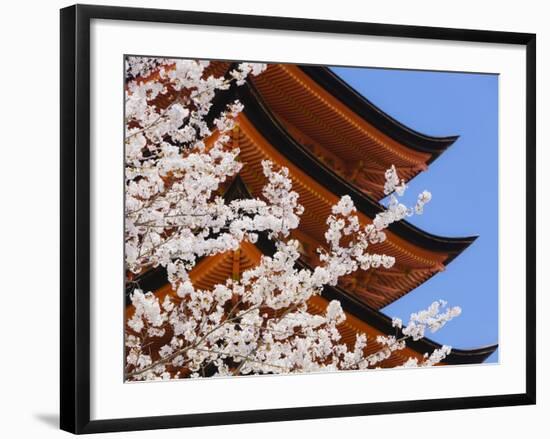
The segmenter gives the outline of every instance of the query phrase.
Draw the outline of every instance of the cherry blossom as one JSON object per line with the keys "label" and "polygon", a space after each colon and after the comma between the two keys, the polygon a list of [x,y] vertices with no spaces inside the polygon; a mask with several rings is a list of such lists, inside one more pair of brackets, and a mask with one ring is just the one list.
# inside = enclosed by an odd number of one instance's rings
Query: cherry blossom
{"label": "cherry blossom", "polygon": [[[134,276],[159,266],[165,267],[173,294],[162,297],[135,287],[131,293],[132,310],[126,322],[126,380],[159,380],[195,377],[349,370],[377,367],[395,351],[405,349],[407,339],[419,340],[428,331],[435,332],[460,313],[460,307],[448,307],[443,301],[435,302],[426,310],[413,314],[406,326],[397,318],[392,322],[400,335],[379,336],[376,340],[379,350],[366,356],[367,334],[358,334],[352,347],[344,343],[339,328],[347,317],[338,300],[330,301],[324,313],[317,315],[308,311],[308,299],[322,294],[324,286],[337,284],[340,278],[358,270],[389,269],[396,263],[393,256],[371,252],[371,246],[387,239],[384,230],[392,224],[414,214],[421,214],[432,196],[426,191],[420,194],[414,207],[407,207],[398,200],[407,189],[393,166],[386,173],[385,193],[389,196],[389,206],[372,220],[372,224],[361,224],[351,196],[343,196],[333,207],[326,221],[325,246],[318,249],[319,264],[311,269],[299,265],[301,243],[290,235],[299,225],[303,210],[287,169],[267,161],[261,162],[265,183],[260,197],[227,201],[223,197],[223,187],[240,173],[239,150],[231,145],[229,135],[243,106],[239,101],[230,102],[219,114],[210,115],[214,99],[220,91],[244,85],[250,75],[259,75],[266,69],[266,64],[244,63],[233,66],[225,76],[218,77],[208,74],[209,62],[159,58],[128,57],[126,69],[125,146],[125,260],[129,282]],[[275,243],[275,253],[263,256],[257,265],[241,273],[239,279],[229,279],[206,290],[193,285],[189,274],[200,259],[238,249],[243,242],[255,243],[261,233]],[[428,366],[440,363],[451,350],[447,345],[421,359],[409,359],[403,366]]]}

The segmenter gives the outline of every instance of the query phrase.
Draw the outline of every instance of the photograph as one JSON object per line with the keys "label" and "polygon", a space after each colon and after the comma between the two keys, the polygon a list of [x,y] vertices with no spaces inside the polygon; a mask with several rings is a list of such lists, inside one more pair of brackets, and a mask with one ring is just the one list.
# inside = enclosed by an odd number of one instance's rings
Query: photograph
{"label": "photograph", "polygon": [[491,72],[466,72],[203,59],[125,54],[123,61],[124,203],[124,347],[123,382],[344,372],[401,368],[492,366],[499,364],[499,74]]}
{"label": "photograph", "polygon": [[419,436],[447,439],[520,438],[549,429],[550,380],[539,379],[547,367],[550,327],[545,320],[550,300],[540,300],[550,286],[545,248],[550,245],[545,187],[550,187],[548,127],[550,56],[550,27],[542,2],[463,1],[451,6],[435,0],[376,2],[278,0],[274,2],[211,0],[199,2],[105,0],[82,3],[33,1],[8,3],[1,31],[5,50],[3,132],[5,158],[2,170],[4,275],[2,325],[4,346],[1,437],[52,439],[78,435],[142,438],[260,439]]}

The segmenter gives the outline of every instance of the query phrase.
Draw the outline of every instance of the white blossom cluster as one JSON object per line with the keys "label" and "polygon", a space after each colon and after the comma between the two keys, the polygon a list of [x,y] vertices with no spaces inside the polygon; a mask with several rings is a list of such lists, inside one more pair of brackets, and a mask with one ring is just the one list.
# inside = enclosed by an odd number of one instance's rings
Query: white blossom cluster
{"label": "white blossom cluster", "polygon": [[[244,62],[229,71],[226,77],[205,76],[208,62],[157,58],[129,57],[127,61],[126,110],[126,194],[125,253],[128,278],[160,265],[166,269],[174,295],[166,295],[162,300],[155,294],[135,288],[131,294],[133,309],[126,323],[126,380],[150,380],[213,376],[303,372],[374,367],[405,346],[405,339],[422,337],[426,328],[435,331],[460,312],[455,309],[439,312],[444,303],[438,302],[425,311],[412,315],[401,339],[391,336],[378,337],[381,350],[366,356],[367,336],[358,334],[353,347],[344,344],[338,327],[346,318],[339,301],[331,301],[322,315],[309,313],[307,300],[321,293],[325,285],[336,285],[341,277],[360,269],[391,268],[396,260],[391,256],[369,252],[369,246],[385,240],[384,228],[416,212],[420,214],[431,195],[422,193],[414,209],[399,203],[393,192],[401,196],[406,189],[393,167],[386,174],[386,187],[391,199],[389,207],[374,218],[372,224],[361,225],[352,198],[343,195],[327,219],[326,246],[318,250],[320,264],[313,269],[297,268],[300,243],[289,236],[299,224],[303,211],[286,168],[277,169],[268,161],[261,163],[266,181],[260,197],[226,202],[222,196],[223,186],[241,171],[238,149],[229,146],[229,133],[243,107],[238,101],[230,103],[222,113],[208,118],[217,91],[244,84],[248,76],[260,74],[267,66]],[[243,272],[238,279],[230,279],[207,290],[197,288],[188,275],[200,258],[238,249],[243,241],[255,243],[260,232],[275,242],[277,251],[271,256],[264,255],[258,265]],[[437,364],[449,351],[445,346],[423,362]],[[396,319],[394,326],[402,326]]]}
{"label": "white blossom cluster", "polygon": [[403,334],[410,337],[414,340],[418,340],[424,337],[426,329],[428,329],[433,333],[440,329],[448,322],[461,314],[461,308],[457,306],[453,307],[447,307],[447,302],[440,300],[432,303],[428,309],[415,313],[411,314],[409,322],[404,328],[401,320],[397,318],[393,318],[393,326],[401,329]]}
{"label": "white blossom cluster", "polygon": [[407,368],[418,367],[427,367],[434,366],[440,363],[449,355],[451,351],[451,347],[447,345],[444,345],[440,348],[436,349],[429,354],[425,353],[423,357],[420,361],[416,358],[411,357],[400,366],[399,367]]}
{"label": "white blossom cluster", "polygon": [[[227,205],[219,194],[220,185],[240,171],[241,165],[237,159],[239,150],[226,147],[234,119],[243,109],[238,101],[233,102],[213,122],[217,136],[210,146],[205,144],[205,139],[213,137],[214,133],[206,121],[216,91],[227,89],[234,79],[203,77],[209,63],[186,60],[156,59],[156,76],[150,73],[151,62],[142,62],[139,57],[128,57],[129,69],[137,78],[128,81],[126,93],[126,202],[125,247],[127,268],[135,274],[146,268],[169,264],[176,260],[190,268],[198,258],[236,248],[243,239],[256,239],[252,231],[286,235],[289,228],[297,223],[301,208],[297,203],[297,195],[289,190],[287,178],[266,164],[263,168],[269,183],[264,194],[266,199],[240,200]],[[251,71],[256,74],[265,69],[265,64],[252,67],[246,62],[235,69],[245,78]],[[150,76],[139,76],[140,69]],[[160,109],[159,102],[166,102]]]}
{"label": "white blossom cluster", "polygon": [[406,206],[398,201],[397,196],[403,196],[407,187],[404,180],[400,180],[397,174],[396,168],[393,164],[385,173],[384,193],[389,196],[389,203],[386,211],[376,217],[373,223],[378,230],[384,229],[392,222],[411,216],[415,213],[422,214],[425,206],[431,199],[431,193],[425,190],[418,195],[417,202],[413,208]]}

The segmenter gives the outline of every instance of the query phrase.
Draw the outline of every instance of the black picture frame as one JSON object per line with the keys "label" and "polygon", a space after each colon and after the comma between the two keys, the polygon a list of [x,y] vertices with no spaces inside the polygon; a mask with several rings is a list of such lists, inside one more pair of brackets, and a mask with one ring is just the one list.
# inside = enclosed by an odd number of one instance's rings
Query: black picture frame
{"label": "black picture frame", "polygon": [[[62,429],[76,434],[151,429],[338,417],[536,404],[536,315],[535,282],[536,234],[535,224],[536,88],[536,34],[353,22],[151,9],[80,5],[61,9],[60,32],[61,110],[60,115],[61,147],[61,246],[61,348],[60,425]],[[526,213],[527,223],[526,274],[526,392],[515,394],[406,401],[213,413],[189,414],[121,419],[90,420],[90,411],[90,125],[90,23],[92,19],[121,20],[249,28],[413,38],[522,45],[526,47],[526,108],[527,183]]]}

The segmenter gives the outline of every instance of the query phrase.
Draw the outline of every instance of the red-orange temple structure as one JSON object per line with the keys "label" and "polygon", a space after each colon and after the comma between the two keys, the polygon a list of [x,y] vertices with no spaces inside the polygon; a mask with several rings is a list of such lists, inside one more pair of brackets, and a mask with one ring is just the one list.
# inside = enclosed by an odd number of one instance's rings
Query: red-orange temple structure
{"label": "red-orange temple structure", "polygon": [[[325,221],[332,207],[342,195],[349,194],[356,205],[361,223],[368,224],[381,209],[385,170],[394,165],[400,177],[408,181],[424,170],[453,144],[457,137],[432,137],[417,132],[399,123],[364,98],[325,67],[271,64],[265,72],[251,79],[247,85],[232,88],[218,97],[212,112],[222,109],[230,99],[238,98],[244,105],[244,111],[238,116],[231,142],[242,151],[239,158],[244,164],[239,176],[226,188],[225,195],[227,199],[260,196],[265,180],[260,162],[267,159],[289,169],[293,185],[305,210],[298,229],[292,235],[302,243],[300,265],[308,267],[318,263],[316,249],[324,244]],[[377,335],[397,333],[389,318],[379,310],[397,300],[440,272],[474,241],[476,237],[454,238],[436,236],[420,229],[404,220],[389,226],[386,242],[375,245],[376,252],[394,256],[397,262],[393,268],[358,271],[346,277],[335,287],[326,287],[321,295],[309,300],[310,312],[323,313],[329,300],[339,299],[348,317],[340,327],[344,341],[352,345],[358,332],[368,336],[368,354],[381,349],[376,340]],[[273,253],[273,244],[261,238],[257,244],[244,243],[238,251],[225,253],[202,259],[191,273],[192,280],[199,288],[208,288],[229,278],[238,278],[240,273],[258,263],[262,254]],[[418,341],[409,341],[406,349],[396,352],[380,366],[389,367],[399,365],[411,357],[421,358],[441,345],[425,338]],[[444,364],[469,364],[482,362],[497,349],[497,345],[467,350],[453,349]],[[160,297],[171,292],[163,270],[152,270],[136,279],[142,288],[155,291]],[[229,63],[213,62],[208,71],[219,76],[231,68]]]}

